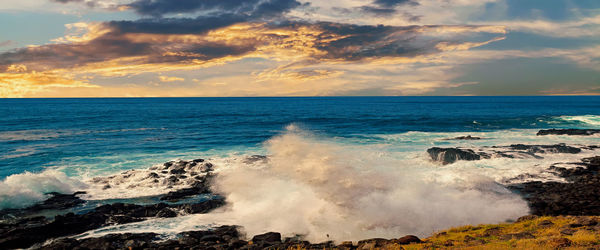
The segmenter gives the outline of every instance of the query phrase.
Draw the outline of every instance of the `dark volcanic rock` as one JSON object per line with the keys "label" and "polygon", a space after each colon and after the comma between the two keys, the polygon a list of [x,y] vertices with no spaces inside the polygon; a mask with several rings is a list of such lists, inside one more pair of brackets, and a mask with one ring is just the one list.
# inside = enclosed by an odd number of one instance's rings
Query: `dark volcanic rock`
{"label": "dark volcanic rock", "polygon": [[479,140],[483,138],[478,137],[474,137],[470,135],[466,135],[468,136],[461,136],[453,138],[448,138],[443,140]]}
{"label": "dark volcanic rock", "polygon": [[[142,206],[133,204],[115,203],[98,207],[92,211],[84,214],[75,214],[71,213],[56,216],[52,222],[44,217],[29,218],[20,220],[13,223],[0,224],[0,249],[25,248],[32,246],[33,244],[42,242],[48,239],[77,234],[111,224],[121,224],[135,222],[144,220],[144,218],[157,216],[170,217],[176,213],[171,209],[180,210],[184,210],[189,213],[205,213],[223,205],[224,200],[210,200],[196,204],[170,205],[162,203]],[[186,209],[191,206],[195,209]]]}
{"label": "dark volcanic rock", "polygon": [[596,165],[599,156],[583,159],[581,163],[577,163],[578,167],[568,169],[559,167],[551,167],[550,170],[556,171],[562,177],[569,181],[568,183],[550,182],[529,182],[520,184],[510,185],[508,188],[520,193],[528,202],[531,209],[531,213],[537,215],[600,215],[600,200],[598,195],[600,192],[600,175],[598,175],[598,165]]}
{"label": "dark volcanic rock", "polygon": [[255,245],[261,248],[269,247],[270,246],[277,245],[281,243],[281,234],[276,232],[270,232],[263,234],[259,235],[255,235],[252,239],[253,245]]}
{"label": "dark volcanic rock", "polygon": [[562,144],[548,145],[533,145],[515,144],[508,146],[512,149],[517,150],[521,150],[533,153],[565,153],[576,154],[581,152],[581,149],[563,144],[561,143]]}
{"label": "dark volcanic rock", "polygon": [[207,194],[212,192],[209,187],[210,183],[210,179],[214,176],[209,174],[205,176],[196,176],[196,182],[189,188],[185,188],[178,190],[169,192],[161,197],[160,200],[169,201],[176,201],[192,196],[202,194]]}
{"label": "dark volcanic rock", "polygon": [[246,157],[243,162],[243,163],[248,164],[252,164],[256,162],[264,162],[268,161],[268,160],[267,156],[261,155],[251,155],[253,156]]}
{"label": "dark volcanic rock", "polygon": [[543,135],[584,135],[582,136],[592,135],[598,133],[600,133],[600,129],[550,129],[546,130],[542,130],[538,131],[537,136]]}
{"label": "dark volcanic rock", "polygon": [[62,194],[54,192],[49,193],[51,197],[44,201],[23,209],[8,209],[0,210],[0,219],[4,218],[4,219],[8,218],[17,217],[21,218],[33,215],[45,210],[63,210],[75,207],[86,202],[78,197],[78,195],[85,194],[85,192],[77,192],[73,194]]}
{"label": "dark volcanic rock", "polygon": [[111,234],[98,238],[74,239],[64,238],[50,242],[46,245],[38,246],[41,249],[257,249],[368,249],[372,249],[376,248],[387,249],[401,249],[400,245],[423,242],[418,237],[410,235],[397,239],[387,239],[377,238],[359,241],[356,247],[350,242],[343,242],[337,246],[331,241],[315,244],[302,240],[296,237],[290,238],[282,242],[280,233],[272,232],[254,236],[250,242],[244,240],[244,235],[240,234],[237,226],[221,226],[207,231],[191,231],[179,233],[175,239],[167,240],[160,240],[157,234],[151,233],[132,234],[128,233],[124,234]]}
{"label": "dark volcanic rock", "polygon": [[450,148],[444,148],[434,147],[427,150],[428,153],[434,161],[442,162],[440,163],[444,164],[448,164],[453,163],[459,160],[480,160],[481,156],[470,149]]}
{"label": "dark volcanic rock", "polygon": [[419,243],[423,242],[416,236],[412,235],[408,235],[403,237],[402,237],[396,240],[397,243],[402,245],[407,244],[415,243]]}
{"label": "dark volcanic rock", "polygon": [[163,208],[163,209],[158,212],[157,211],[156,217],[165,218],[177,217],[177,213],[171,209],[169,208]]}

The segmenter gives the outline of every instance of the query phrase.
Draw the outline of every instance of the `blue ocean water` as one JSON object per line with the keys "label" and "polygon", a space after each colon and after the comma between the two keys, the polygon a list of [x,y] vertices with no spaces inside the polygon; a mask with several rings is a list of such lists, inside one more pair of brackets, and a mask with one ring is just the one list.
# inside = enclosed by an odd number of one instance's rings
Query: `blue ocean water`
{"label": "blue ocean water", "polygon": [[142,168],[174,158],[205,154],[212,155],[235,151],[261,152],[261,143],[282,132],[286,126],[293,124],[320,135],[373,142],[382,139],[371,135],[397,134],[411,131],[434,132],[470,132],[521,129],[596,127],[600,124],[597,117],[600,113],[600,96],[547,96],[543,97],[309,97],[287,98],[93,98],[71,99],[0,99],[0,181],[8,176],[26,171],[38,172],[50,167],[64,167],[68,175],[76,175],[83,168],[90,170]]}
{"label": "blue ocean water", "polygon": [[[226,198],[228,205],[222,210],[200,215],[184,215],[169,219],[158,218],[136,223],[103,227],[85,233],[77,237],[95,237],[110,233],[153,232],[172,238],[177,232],[202,229],[217,225],[241,225],[249,236],[273,230],[288,235],[302,234],[314,242],[329,240],[355,240],[378,237],[389,238],[410,234],[425,236],[442,229],[466,224],[499,223],[529,213],[527,203],[518,195],[507,190],[503,185],[531,181],[565,181],[548,170],[549,166],[600,154],[600,149],[586,147],[578,154],[551,153],[540,156],[493,157],[476,161],[459,161],[446,165],[432,161],[426,150],[431,147],[463,147],[483,151],[517,143],[543,145],[562,143],[577,146],[600,145],[600,136],[536,136],[537,130],[547,128],[600,128],[600,96],[549,96],[545,97],[309,97],[287,98],[117,98],[69,99],[0,99],[0,208],[23,208],[46,199],[49,192],[71,193],[85,190],[85,204],[72,210],[79,214],[103,204],[118,202],[146,204],[159,202],[158,195],[185,187],[192,178],[184,178],[175,185],[166,180],[174,175],[160,171],[157,165],[171,160],[204,158],[214,166],[216,174],[210,188]],[[253,154],[268,155],[268,161],[245,162]],[[480,136],[482,140],[447,140],[464,135]],[[209,199],[213,196],[198,195],[194,200]],[[45,217],[66,211],[47,211]],[[160,172],[159,180],[147,177]]]}

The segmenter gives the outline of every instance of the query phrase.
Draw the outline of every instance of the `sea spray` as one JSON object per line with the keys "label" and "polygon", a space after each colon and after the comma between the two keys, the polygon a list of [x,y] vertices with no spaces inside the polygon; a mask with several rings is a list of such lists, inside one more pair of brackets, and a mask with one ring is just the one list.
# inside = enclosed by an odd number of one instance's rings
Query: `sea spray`
{"label": "sea spray", "polygon": [[311,135],[291,126],[288,131],[267,141],[265,145],[270,155],[268,164],[251,167],[240,165],[223,168],[216,179],[216,189],[228,198],[229,205],[220,213],[214,213],[215,218],[230,218],[238,224],[250,235],[273,231],[281,232],[288,235],[303,234],[311,241],[334,240],[355,240],[373,237],[393,238],[408,234],[427,235],[439,229],[466,224],[497,223],[527,214],[528,208],[526,202],[516,195],[509,192],[489,178],[473,175],[467,186],[462,182],[439,182],[427,178],[418,165],[403,165],[395,159],[373,151],[367,146],[345,145]]}
{"label": "sea spray", "polygon": [[83,189],[87,186],[76,179],[69,177],[64,173],[56,170],[48,170],[38,173],[26,172],[9,176],[0,182],[0,209],[11,208],[23,208],[48,198],[48,192],[71,193]]}

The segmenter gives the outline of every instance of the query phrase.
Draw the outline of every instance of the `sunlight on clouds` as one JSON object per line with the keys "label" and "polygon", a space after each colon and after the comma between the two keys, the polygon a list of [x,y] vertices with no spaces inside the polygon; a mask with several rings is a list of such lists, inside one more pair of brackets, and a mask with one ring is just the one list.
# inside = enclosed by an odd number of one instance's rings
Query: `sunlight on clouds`
{"label": "sunlight on clouds", "polygon": [[185,79],[180,77],[175,77],[163,76],[159,76],[159,80],[162,82],[170,82],[185,81]]}
{"label": "sunlight on clouds", "polygon": [[45,91],[51,88],[99,88],[99,86],[90,84],[84,81],[61,77],[61,72],[36,72],[35,71],[28,73],[23,73],[19,72],[15,73],[0,73],[0,97],[6,98],[7,97],[23,97],[36,94],[37,93]]}
{"label": "sunlight on clouds", "polygon": [[99,37],[111,31],[104,25],[100,23],[91,23],[79,22],[75,23],[65,24],[68,34],[64,36],[59,38],[54,39],[50,40],[57,43],[78,43],[90,41]]}

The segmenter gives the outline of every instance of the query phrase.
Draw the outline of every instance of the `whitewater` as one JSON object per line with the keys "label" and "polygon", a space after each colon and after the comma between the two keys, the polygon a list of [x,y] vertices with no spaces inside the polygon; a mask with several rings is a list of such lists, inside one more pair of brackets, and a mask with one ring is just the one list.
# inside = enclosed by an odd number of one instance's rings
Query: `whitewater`
{"label": "whitewater", "polygon": [[[485,116],[461,117],[456,128],[442,123],[437,131],[412,130],[414,121],[402,131],[393,131],[385,117],[373,122],[361,122],[372,127],[359,129],[360,120],[346,126],[352,127],[331,133],[330,123],[341,122],[335,119],[324,124],[309,117],[297,122],[279,122],[260,129],[268,132],[255,137],[250,136],[258,130],[248,124],[232,129],[223,126],[202,132],[202,126],[182,128],[198,137],[208,134],[208,138],[224,137],[223,141],[202,141],[208,146],[196,147],[193,140],[172,142],[163,138],[181,136],[167,125],[175,120],[162,121],[157,125],[138,122],[127,128],[88,128],[84,130],[71,127],[6,130],[0,132],[0,141],[4,145],[2,159],[12,164],[3,166],[4,177],[0,179],[0,208],[23,208],[46,199],[49,192],[69,193],[85,191],[86,208],[117,201],[147,204],[154,202],[145,198],[186,187],[190,184],[184,181],[175,185],[164,182],[151,182],[146,177],[160,165],[170,160],[202,158],[214,165],[215,175],[212,190],[226,198],[227,205],[207,214],[185,215],[172,218],[159,218],[128,224],[110,226],[83,233],[77,237],[96,237],[112,233],[137,232],[155,232],[169,238],[182,231],[205,229],[219,225],[240,225],[248,236],[276,230],[286,236],[301,235],[314,242],[328,240],[343,241],[377,237],[390,238],[411,234],[423,237],[445,228],[467,224],[498,223],[512,220],[529,213],[527,203],[519,196],[506,189],[504,185],[530,181],[566,181],[548,170],[549,164],[575,162],[582,158],[598,155],[599,149],[584,149],[580,154],[544,154],[542,159],[532,157],[510,158],[495,157],[476,161],[459,161],[445,166],[433,161],[426,151],[432,147],[484,148],[514,144],[547,145],[562,143],[581,146],[600,145],[600,135],[584,136],[535,136],[539,128],[556,127],[599,128],[600,116],[588,113],[581,115],[536,115],[516,121],[500,117],[495,120]],[[78,152],[73,147],[94,147],[95,142],[81,143],[72,141],[91,138],[101,141],[95,147],[108,151],[101,154],[69,154],[65,148]],[[465,135],[482,138],[478,140],[450,140]],[[266,156],[268,160],[247,161],[253,155]],[[125,141],[117,146],[107,144],[106,140]],[[161,142],[169,145],[157,151],[153,148]],[[243,120],[261,126],[253,117]],[[231,128],[237,126],[235,121],[230,121]]]}

